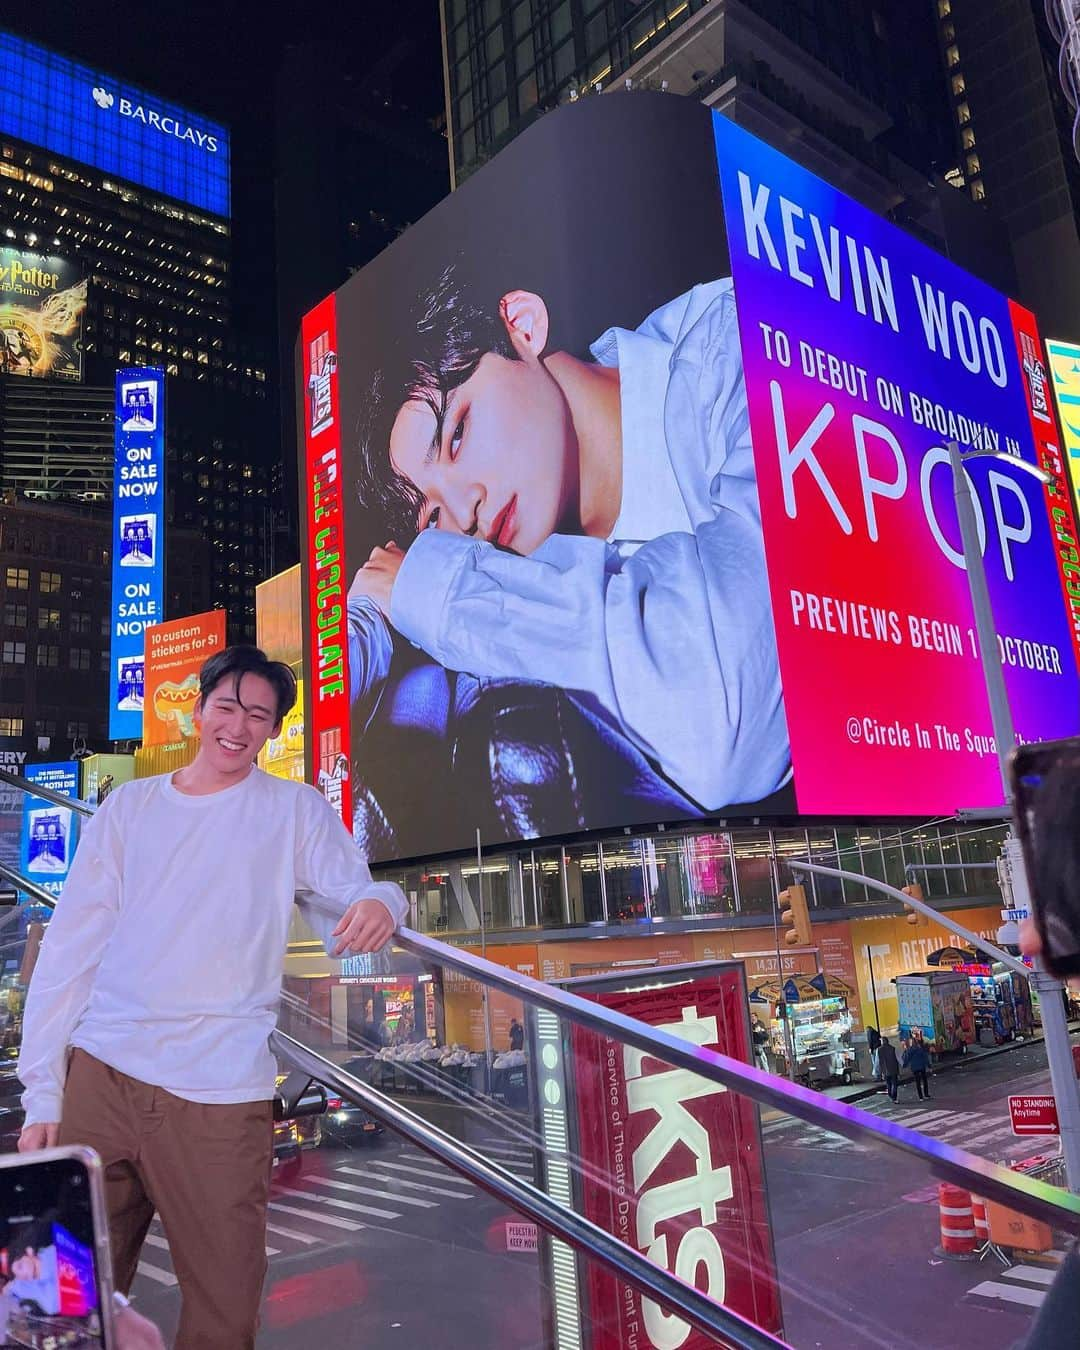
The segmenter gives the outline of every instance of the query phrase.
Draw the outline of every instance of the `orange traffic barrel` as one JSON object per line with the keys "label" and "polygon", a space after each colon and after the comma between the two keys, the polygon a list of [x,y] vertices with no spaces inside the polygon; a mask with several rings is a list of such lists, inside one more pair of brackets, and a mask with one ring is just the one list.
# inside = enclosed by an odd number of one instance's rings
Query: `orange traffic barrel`
{"label": "orange traffic barrel", "polygon": [[985,1198],[971,1195],[974,1225],[977,1243],[981,1245],[989,1241],[989,1225]]}
{"label": "orange traffic barrel", "polygon": [[971,1193],[965,1189],[948,1183],[939,1183],[939,1211],[941,1243],[937,1250],[940,1255],[959,1260],[973,1259],[977,1243],[973,1204]]}

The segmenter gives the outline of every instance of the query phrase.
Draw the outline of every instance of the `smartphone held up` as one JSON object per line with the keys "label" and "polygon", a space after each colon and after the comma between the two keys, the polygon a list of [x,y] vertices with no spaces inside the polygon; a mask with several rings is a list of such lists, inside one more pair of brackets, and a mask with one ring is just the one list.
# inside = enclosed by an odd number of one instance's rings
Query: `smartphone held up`
{"label": "smartphone held up", "polygon": [[1065,979],[1080,975],[1080,737],[1022,746],[1010,756],[1015,828],[1021,844],[1031,892],[1032,914],[1040,939],[1043,964],[1052,975]]}

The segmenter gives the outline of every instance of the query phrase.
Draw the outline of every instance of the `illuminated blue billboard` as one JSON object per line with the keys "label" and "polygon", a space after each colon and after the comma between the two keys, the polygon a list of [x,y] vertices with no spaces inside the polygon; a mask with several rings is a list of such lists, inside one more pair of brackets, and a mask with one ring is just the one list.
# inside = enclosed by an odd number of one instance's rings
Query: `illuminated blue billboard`
{"label": "illuminated blue billboard", "polygon": [[[78,819],[74,812],[41,798],[25,795],[23,805],[21,873],[55,896],[60,895],[69,872],[77,841]],[[79,766],[76,760],[58,763],[26,765],[24,771],[25,779],[62,796],[75,799],[78,795]]]}
{"label": "illuminated blue billboard", "polygon": [[164,372],[158,368],[134,368],[117,371],[113,525],[109,737],[114,740],[141,739],[144,695],[144,629],[163,620],[164,567],[165,465],[164,449],[165,389]]}
{"label": "illuminated blue billboard", "polygon": [[0,132],[223,217],[230,212],[230,149],[228,131],[215,122],[24,39],[0,31]]}

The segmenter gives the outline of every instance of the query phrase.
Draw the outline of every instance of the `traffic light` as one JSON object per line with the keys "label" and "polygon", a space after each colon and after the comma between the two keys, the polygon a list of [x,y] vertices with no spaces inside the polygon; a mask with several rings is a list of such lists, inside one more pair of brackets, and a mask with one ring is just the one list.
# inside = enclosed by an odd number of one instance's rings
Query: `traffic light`
{"label": "traffic light", "polygon": [[809,914],[805,889],[802,885],[794,884],[779,894],[778,899],[781,922],[789,926],[789,930],[785,935],[786,944],[806,946],[812,944],[811,922]]}
{"label": "traffic light", "polygon": [[[918,910],[910,909],[906,917],[908,924],[915,926],[929,926],[929,919]],[[925,901],[923,889],[919,883],[912,883],[902,888],[902,893],[920,901]]]}

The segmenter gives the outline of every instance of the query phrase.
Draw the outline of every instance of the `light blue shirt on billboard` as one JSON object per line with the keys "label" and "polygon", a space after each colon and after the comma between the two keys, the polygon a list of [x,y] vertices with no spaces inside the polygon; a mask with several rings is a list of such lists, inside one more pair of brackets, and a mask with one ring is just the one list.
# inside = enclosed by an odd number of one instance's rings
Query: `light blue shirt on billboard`
{"label": "light blue shirt on billboard", "polygon": [[609,540],[554,534],[527,558],[503,551],[486,542],[435,530],[424,531],[407,552],[392,593],[391,618],[395,628],[447,668],[485,677],[538,680],[583,694],[678,786],[706,809],[761,799],[780,787],[788,776],[790,758],[765,564],[734,296],[730,279],[698,286],[651,314],[636,331],[610,329],[592,348],[598,362],[620,368],[624,485],[620,513]]}

